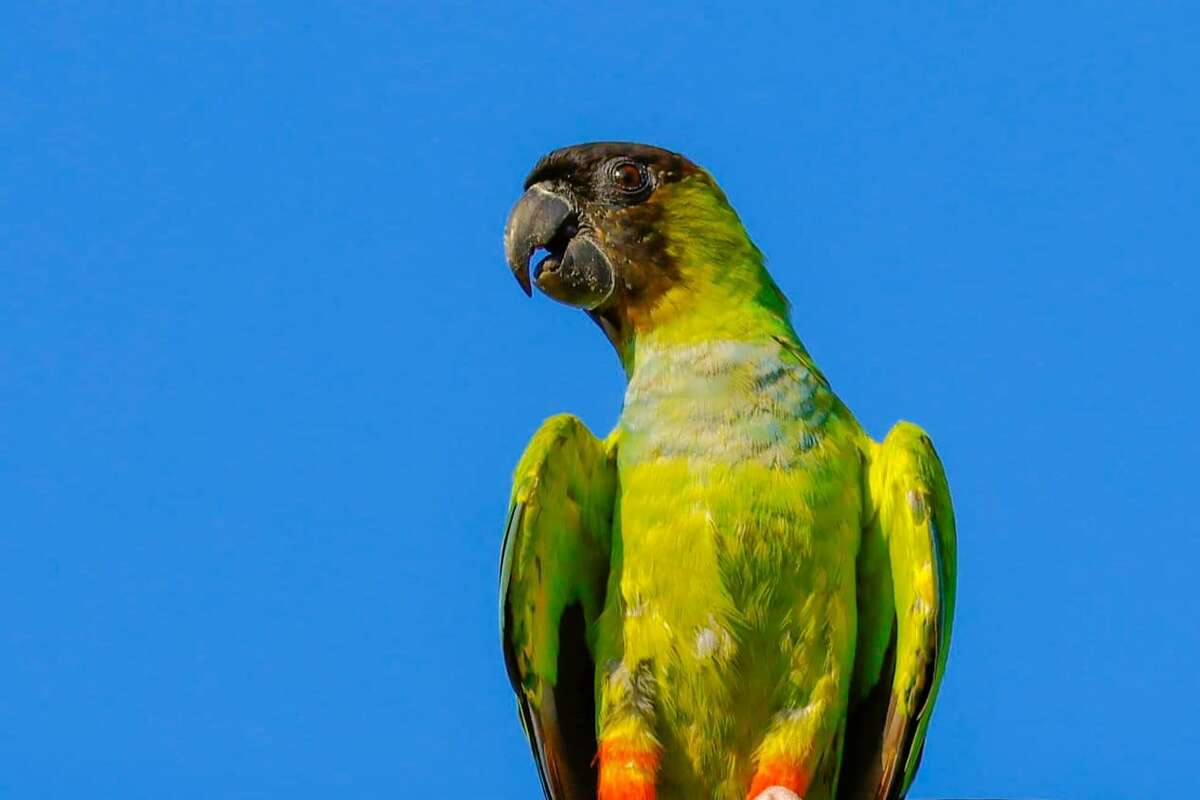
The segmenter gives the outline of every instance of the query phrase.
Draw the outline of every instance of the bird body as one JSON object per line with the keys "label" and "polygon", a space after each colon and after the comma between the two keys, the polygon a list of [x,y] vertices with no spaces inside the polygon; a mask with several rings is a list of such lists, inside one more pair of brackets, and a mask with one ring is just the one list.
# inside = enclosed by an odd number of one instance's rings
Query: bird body
{"label": "bird body", "polygon": [[505,234],[511,263],[519,281],[533,243],[550,251],[536,277],[542,292],[587,311],[614,343],[626,371],[627,387],[618,425],[603,443],[570,415],[548,419],[517,466],[501,571],[501,620],[507,664],[547,798],[622,800],[766,797],[781,791],[811,800],[901,797],[911,782],[946,650],[953,599],[953,521],[940,464],[920,429],[901,423],[881,446],[871,440],[829,386],[792,329],[787,304],[715,181],[681,157],[645,146],[601,144],[556,151],[536,166]]}
{"label": "bird body", "polygon": [[[783,343],[768,338],[764,341],[717,341],[642,350],[631,378],[615,439],[621,496],[613,549],[623,557],[596,628],[596,661],[605,672],[601,687],[644,669],[651,678],[650,699],[661,708],[653,723],[633,732],[663,744],[657,783],[666,796],[744,797],[756,771],[756,754],[778,750],[778,760],[762,764],[758,772],[808,769],[837,752],[791,752],[784,738],[833,742],[841,724],[853,667],[855,631],[855,566],[862,526],[859,430],[818,376]],[[806,797],[827,796],[832,773],[827,771],[823,795],[813,786]],[[612,720],[636,728],[641,719],[621,720],[619,706]],[[627,688],[608,689],[615,697]]]}

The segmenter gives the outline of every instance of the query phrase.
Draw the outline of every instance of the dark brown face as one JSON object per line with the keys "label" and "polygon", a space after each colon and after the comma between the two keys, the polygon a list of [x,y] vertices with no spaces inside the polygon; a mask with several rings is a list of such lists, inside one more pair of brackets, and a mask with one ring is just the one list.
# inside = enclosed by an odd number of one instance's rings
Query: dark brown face
{"label": "dark brown face", "polygon": [[538,249],[546,252],[533,268],[533,283],[544,293],[561,302],[596,314],[653,289],[655,285],[671,280],[671,265],[663,250],[663,241],[658,224],[663,212],[654,195],[663,186],[701,171],[684,157],[656,147],[629,143],[606,142],[579,145],[552,151],[537,163],[525,182],[526,192],[510,213],[505,232],[506,257],[514,275],[527,294],[531,293],[529,260]]}

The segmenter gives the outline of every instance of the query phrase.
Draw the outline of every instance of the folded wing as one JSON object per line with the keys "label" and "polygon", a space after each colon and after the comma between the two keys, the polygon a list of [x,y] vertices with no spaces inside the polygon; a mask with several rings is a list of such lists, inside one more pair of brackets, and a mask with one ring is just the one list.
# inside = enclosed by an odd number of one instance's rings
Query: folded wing
{"label": "folded wing", "polygon": [[838,800],[895,800],[904,797],[916,774],[933,705],[948,653],[955,597],[956,531],[945,472],[929,438],[918,426],[900,422],[871,454],[868,469],[867,503],[870,519],[860,558],[860,647],[863,651],[857,665]]}
{"label": "folded wing", "polygon": [[500,576],[501,635],[507,668],[545,793],[549,800],[592,800],[596,792],[595,755],[594,662],[586,632],[602,610],[608,576],[616,480],[615,461],[579,419],[564,414],[547,420],[530,442],[516,470],[503,547]]}

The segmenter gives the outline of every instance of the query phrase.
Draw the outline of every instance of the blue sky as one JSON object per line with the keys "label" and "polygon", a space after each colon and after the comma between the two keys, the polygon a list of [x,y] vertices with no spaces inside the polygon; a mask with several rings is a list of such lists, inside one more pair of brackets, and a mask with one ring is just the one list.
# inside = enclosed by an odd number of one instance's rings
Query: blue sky
{"label": "blue sky", "polygon": [[0,793],[14,797],[210,798],[455,796],[533,798],[536,788],[495,641],[495,576],[509,470],[541,418],[568,409],[604,431],[618,414],[623,377],[605,340],[578,312],[522,296],[502,262],[500,228],[530,164],[548,148],[596,138],[645,140],[685,152],[717,175],[794,303],[796,327],[837,390],[876,436],[901,417],[930,429],[950,472],[960,525],[960,590],[954,649],[916,794],[1077,798],[1179,797],[1196,794],[1198,675],[1195,481],[1200,223],[1200,13],[1183,3],[790,4],[755,12],[741,5],[446,4],[125,3],[116,10],[69,2],[0,10],[0,450]]}

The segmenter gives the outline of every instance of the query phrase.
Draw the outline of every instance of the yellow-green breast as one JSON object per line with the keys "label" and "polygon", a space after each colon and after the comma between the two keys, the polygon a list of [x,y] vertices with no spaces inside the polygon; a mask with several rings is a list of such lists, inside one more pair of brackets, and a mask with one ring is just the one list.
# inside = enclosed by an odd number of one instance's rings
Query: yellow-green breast
{"label": "yellow-green breast", "polygon": [[765,732],[780,715],[805,713],[791,706],[828,691],[844,700],[852,667],[855,635],[854,572],[861,526],[860,428],[820,378],[777,339],[717,341],[640,349],[630,378],[616,438],[620,484],[612,574],[605,611],[593,632],[602,696],[606,675],[640,670],[649,675],[654,734],[663,748],[659,796],[742,797],[753,767],[753,755]]}

